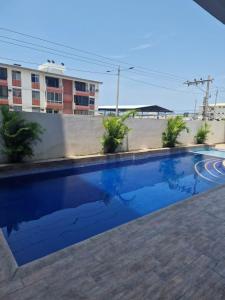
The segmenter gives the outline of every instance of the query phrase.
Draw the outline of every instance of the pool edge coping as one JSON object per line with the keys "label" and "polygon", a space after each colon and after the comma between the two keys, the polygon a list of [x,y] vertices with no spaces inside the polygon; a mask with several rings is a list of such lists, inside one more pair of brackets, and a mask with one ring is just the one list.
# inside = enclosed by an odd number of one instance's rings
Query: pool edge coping
{"label": "pool edge coping", "polygon": [[115,160],[133,159],[141,157],[145,155],[159,156],[165,154],[174,154],[188,151],[192,149],[205,147],[204,148],[215,146],[215,144],[196,144],[194,145],[182,146],[170,148],[145,149],[125,152],[121,152],[110,154],[98,154],[82,156],[70,156],[65,158],[61,158],[44,160],[33,161],[21,163],[11,164],[0,164],[0,179],[18,175],[22,175],[32,173],[37,173],[45,169],[57,169],[69,167],[74,167],[80,164],[102,163],[106,163],[111,162]]}

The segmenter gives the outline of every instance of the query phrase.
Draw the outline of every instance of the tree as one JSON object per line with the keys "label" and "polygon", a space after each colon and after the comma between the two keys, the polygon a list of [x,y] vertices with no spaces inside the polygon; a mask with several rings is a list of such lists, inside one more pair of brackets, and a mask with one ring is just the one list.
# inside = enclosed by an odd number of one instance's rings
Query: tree
{"label": "tree", "polygon": [[2,119],[0,130],[0,135],[3,142],[3,146],[2,153],[6,155],[9,162],[20,162],[26,157],[33,157],[33,150],[32,145],[41,140],[40,137],[43,132],[42,127],[38,123],[34,122],[29,122],[24,119],[20,113],[15,112],[11,112],[7,106],[3,106],[1,109]]}
{"label": "tree", "polygon": [[206,142],[207,137],[210,132],[210,128],[209,124],[205,122],[198,130],[196,136],[195,135],[196,143],[198,144],[202,144]]}
{"label": "tree", "polygon": [[177,140],[177,139],[181,132],[185,130],[188,132],[189,132],[189,130],[185,122],[181,116],[177,116],[168,119],[167,126],[166,130],[162,133],[162,137],[163,147],[175,147],[175,146],[180,143]]}
{"label": "tree", "polygon": [[102,139],[103,152],[106,153],[114,153],[118,147],[118,146],[122,144],[124,138],[128,133],[130,129],[128,127],[124,122],[131,116],[135,115],[135,111],[131,111],[119,117],[115,116],[107,116],[109,117],[103,119],[103,125],[105,129],[105,132]]}

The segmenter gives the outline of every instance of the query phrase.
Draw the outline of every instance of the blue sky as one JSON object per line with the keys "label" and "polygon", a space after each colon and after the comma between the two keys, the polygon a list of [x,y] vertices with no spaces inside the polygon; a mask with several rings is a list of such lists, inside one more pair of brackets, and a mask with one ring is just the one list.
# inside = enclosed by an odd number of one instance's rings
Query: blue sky
{"label": "blue sky", "polygon": [[[158,104],[177,111],[193,110],[195,101],[202,102],[203,92],[196,88],[184,86],[183,81],[203,77],[211,74],[215,79],[212,89],[210,101],[214,103],[216,87],[220,87],[218,101],[225,101],[225,26],[207,13],[191,0],[156,0],[115,0],[111,1],[101,0],[88,0],[84,1],[70,0],[59,1],[47,0],[32,1],[28,0],[10,0],[1,2],[1,13],[0,26],[37,36],[83,50],[93,52],[110,58],[127,62],[128,66],[135,66],[133,71],[122,71],[120,100],[120,104]],[[100,95],[100,104],[114,104],[116,95],[116,76],[106,74],[106,70],[115,70],[117,62],[108,60],[103,63],[98,61],[82,62],[80,57],[65,58],[58,55],[50,54],[8,44],[2,41],[18,43],[5,37],[18,39],[78,55],[103,61],[103,59],[70,49],[49,44],[0,30],[0,57],[9,58],[37,63],[45,62],[49,58],[59,62],[64,62],[67,67],[92,72],[94,73],[67,70],[69,74],[85,78],[96,79],[104,82]],[[136,66],[144,67],[146,69],[141,69]]]}

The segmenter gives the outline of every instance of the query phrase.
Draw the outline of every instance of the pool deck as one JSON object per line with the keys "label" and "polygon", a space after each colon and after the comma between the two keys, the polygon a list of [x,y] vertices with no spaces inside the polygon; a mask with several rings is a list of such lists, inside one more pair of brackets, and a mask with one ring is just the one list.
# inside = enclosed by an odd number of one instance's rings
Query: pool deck
{"label": "pool deck", "polygon": [[207,192],[161,210],[155,213],[133,221],[80,243],[18,268],[13,259],[2,236],[0,234],[0,300],[52,299],[56,300],[73,299],[98,299],[124,299],[152,299],[181,299],[212,300],[225,299],[225,185]]}

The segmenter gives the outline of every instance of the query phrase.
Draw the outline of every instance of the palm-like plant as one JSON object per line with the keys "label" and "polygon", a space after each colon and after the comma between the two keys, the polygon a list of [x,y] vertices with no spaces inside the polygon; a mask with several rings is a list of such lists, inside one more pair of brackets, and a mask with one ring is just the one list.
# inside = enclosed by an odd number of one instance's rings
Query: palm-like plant
{"label": "palm-like plant", "polygon": [[210,128],[209,124],[205,122],[198,130],[196,136],[195,135],[196,143],[198,144],[202,144],[206,142],[207,137],[210,132]]}
{"label": "palm-like plant", "polygon": [[42,127],[37,123],[33,122],[29,122],[22,118],[21,113],[13,112],[9,111],[8,106],[4,106],[1,108],[2,120],[0,130],[0,134],[3,142],[3,146],[2,153],[8,157],[9,162],[20,162],[26,157],[33,157],[33,150],[32,146],[36,141],[40,141],[40,136],[43,132]]}
{"label": "palm-like plant", "polygon": [[177,140],[177,139],[181,132],[185,130],[188,132],[189,132],[189,130],[185,122],[181,116],[177,116],[168,119],[167,126],[166,130],[162,133],[162,137],[163,147],[175,147],[175,146],[180,143]]}
{"label": "palm-like plant", "polygon": [[124,138],[130,130],[126,124],[124,123],[129,116],[134,116],[135,112],[131,111],[120,117],[114,116],[110,116],[106,118],[103,119],[103,125],[105,129],[105,132],[102,139],[103,152],[106,153],[114,153],[118,147],[118,146],[122,144]]}

